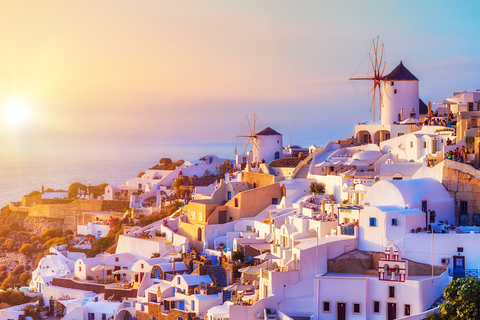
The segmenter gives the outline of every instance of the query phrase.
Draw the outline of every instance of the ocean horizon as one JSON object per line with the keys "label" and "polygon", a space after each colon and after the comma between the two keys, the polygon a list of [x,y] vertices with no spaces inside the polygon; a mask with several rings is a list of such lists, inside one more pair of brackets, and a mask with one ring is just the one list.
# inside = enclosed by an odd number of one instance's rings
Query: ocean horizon
{"label": "ocean horizon", "polygon": [[[174,143],[142,144],[90,145],[61,145],[53,147],[33,148],[3,152],[0,156],[0,208],[11,202],[21,201],[23,196],[35,190],[41,191],[42,186],[56,190],[67,190],[72,183],[78,182],[88,185],[97,185],[103,183],[116,185],[136,177],[139,173],[156,165],[161,158],[170,158],[174,161],[179,159],[188,160],[196,160],[205,155],[211,154],[223,158],[234,160],[235,147],[239,154],[243,152],[239,143],[233,142],[229,143]],[[308,147],[311,143],[301,145]]]}

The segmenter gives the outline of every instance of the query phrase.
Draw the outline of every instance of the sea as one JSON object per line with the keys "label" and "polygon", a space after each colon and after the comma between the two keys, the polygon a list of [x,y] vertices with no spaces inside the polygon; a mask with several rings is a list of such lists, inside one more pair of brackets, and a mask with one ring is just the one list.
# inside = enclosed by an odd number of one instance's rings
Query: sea
{"label": "sea", "polygon": [[196,143],[194,144],[137,144],[115,145],[66,145],[42,148],[17,150],[0,153],[0,208],[11,202],[21,201],[23,196],[35,190],[41,191],[42,186],[56,190],[67,190],[71,183],[78,182],[88,185],[97,185],[103,183],[108,183],[114,185],[125,182],[157,164],[161,158],[170,158],[174,161],[181,159],[186,160],[196,160],[205,155],[216,155],[221,158],[234,160],[235,143]]}

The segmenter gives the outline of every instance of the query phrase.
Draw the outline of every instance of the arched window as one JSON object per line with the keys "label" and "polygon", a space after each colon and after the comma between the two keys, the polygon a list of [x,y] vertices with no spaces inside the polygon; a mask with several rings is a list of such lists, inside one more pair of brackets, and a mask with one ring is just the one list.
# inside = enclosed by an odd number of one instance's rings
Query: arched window
{"label": "arched window", "polygon": [[197,233],[197,239],[198,241],[202,241],[202,229],[200,228],[198,228]]}
{"label": "arched window", "polygon": [[280,157],[280,155],[278,151],[276,152],[275,153],[275,159],[279,159]]}

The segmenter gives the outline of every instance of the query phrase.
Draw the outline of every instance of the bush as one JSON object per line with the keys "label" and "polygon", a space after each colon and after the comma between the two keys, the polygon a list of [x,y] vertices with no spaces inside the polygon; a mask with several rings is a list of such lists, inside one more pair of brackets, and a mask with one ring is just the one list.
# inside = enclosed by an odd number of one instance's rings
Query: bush
{"label": "bush", "polygon": [[27,243],[24,243],[19,250],[19,253],[26,255],[24,256],[29,256],[34,253],[35,249],[34,248],[31,244]]}
{"label": "bush", "polygon": [[18,275],[24,272],[25,268],[23,265],[17,265],[12,272],[16,275]]}
{"label": "bush", "polygon": [[244,253],[240,251],[234,251],[232,255],[232,259],[235,261],[239,260],[243,262],[244,260]]}
{"label": "bush", "polygon": [[320,194],[324,194],[325,192],[326,187],[325,183],[321,182],[320,183],[316,182],[312,182],[310,185],[310,190],[312,194],[316,195]]}
{"label": "bush", "polygon": [[23,304],[28,302],[32,300],[24,295],[24,293],[10,290],[6,291],[0,292],[0,301],[7,303],[12,306],[17,305]]}
{"label": "bush", "polygon": [[40,238],[47,239],[47,240],[55,237],[56,233],[56,231],[52,229],[45,229],[39,236]]}

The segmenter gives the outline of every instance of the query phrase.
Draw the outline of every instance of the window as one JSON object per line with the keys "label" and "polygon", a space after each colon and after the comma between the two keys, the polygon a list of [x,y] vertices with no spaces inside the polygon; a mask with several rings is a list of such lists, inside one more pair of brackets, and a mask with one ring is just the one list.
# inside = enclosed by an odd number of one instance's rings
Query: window
{"label": "window", "polygon": [[344,218],[343,220],[345,221],[342,223],[347,224],[349,223],[349,218]]}
{"label": "window", "polygon": [[195,301],[192,301],[192,311],[195,311]]}
{"label": "window", "polygon": [[370,218],[370,226],[372,227],[376,227],[376,218]]}
{"label": "window", "polygon": [[278,198],[272,198],[272,204],[277,205],[278,203]]}
{"label": "window", "polygon": [[234,203],[236,208],[237,207],[239,206],[238,202],[238,198],[235,198]]}
{"label": "window", "polygon": [[181,280],[179,276],[177,279],[177,284],[179,284],[180,286]]}
{"label": "window", "polygon": [[144,264],[141,264],[141,268],[143,269],[144,268]]}
{"label": "window", "polygon": [[[106,320],[107,319],[106,314],[102,314],[102,320]],[[143,308],[143,305],[142,306]],[[143,311],[143,310],[142,309],[142,311]]]}
{"label": "window", "polygon": [[358,314],[362,313],[359,311],[361,310],[360,307],[360,303],[353,303],[353,314]]}
{"label": "window", "polygon": [[390,85],[393,86],[394,85],[394,81],[391,81]]}
{"label": "window", "polygon": [[394,89],[394,94],[398,93],[397,92],[397,89]]}
{"label": "window", "polygon": [[413,148],[413,141],[410,141],[410,148]]}
{"label": "window", "polygon": [[478,214],[474,214],[473,217],[473,225],[476,226],[480,226],[480,215]]}
{"label": "window", "polygon": [[232,197],[231,191],[227,191],[227,200],[231,200],[231,196]]}
{"label": "window", "polygon": [[427,143],[425,140],[423,143],[423,147],[424,149],[427,148]]}
{"label": "window", "polygon": [[257,188],[257,183],[253,183],[253,188]]}
{"label": "window", "polygon": [[323,301],[323,312],[330,312],[330,302],[328,301]]}
{"label": "window", "polygon": [[395,286],[389,286],[388,289],[388,298],[395,298]]}
{"label": "window", "polygon": [[80,265],[79,268],[80,273],[82,269]]}
{"label": "window", "polygon": [[117,257],[115,257],[115,262],[119,262],[119,258]]}
{"label": "window", "polygon": [[467,213],[468,211],[468,201],[460,201],[460,213]]}
{"label": "window", "polygon": [[393,226],[397,226],[398,224],[397,223],[397,219],[393,218],[392,221],[391,225]]}
{"label": "window", "polygon": [[380,313],[380,301],[373,301],[373,313],[378,314]]}
{"label": "window", "polygon": [[411,308],[410,304],[404,304],[404,316],[410,316],[411,314]]}
{"label": "window", "polygon": [[88,320],[94,320],[95,318],[95,317],[94,313],[88,313]]}
{"label": "window", "polygon": [[468,102],[468,111],[474,111],[473,108],[473,102]]}
{"label": "window", "polygon": [[200,212],[198,214],[198,219],[199,221],[203,221],[203,214],[204,213]]}
{"label": "window", "polygon": [[195,211],[191,211],[190,214],[190,218],[192,219],[196,219],[196,212]]}

